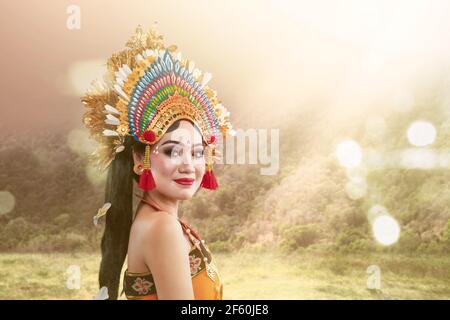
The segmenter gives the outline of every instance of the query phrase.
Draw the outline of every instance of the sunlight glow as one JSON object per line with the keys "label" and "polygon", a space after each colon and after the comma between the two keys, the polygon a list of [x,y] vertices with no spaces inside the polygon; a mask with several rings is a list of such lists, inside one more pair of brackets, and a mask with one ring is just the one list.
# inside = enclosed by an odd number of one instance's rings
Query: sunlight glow
{"label": "sunlight glow", "polygon": [[362,198],[366,195],[367,191],[367,185],[366,181],[361,179],[362,180],[352,180],[346,183],[345,188],[346,193],[349,198],[353,200],[356,200]]}
{"label": "sunlight glow", "polygon": [[94,166],[89,164],[85,168],[86,175],[91,184],[95,186],[99,186],[103,185],[106,181],[107,175],[107,171],[101,172],[98,168]]}
{"label": "sunlight glow", "polygon": [[95,140],[89,138],[89,134],[88,130],[84,129],[74,129],[69,132],[67,139],[67,144],[72,151],[80,155],[85,155],[90,154],[96,150],[97,144]]}
{"label": "sunlight glow", "polygon": [[96,60],[88,60],[75,62],[68,68],[66,76],[67,77],[65,90],[70,94],[72,94],[78,97],[85,94],[86,90],[91,87],[91,83],[93,79],[102,79],[104,74],[106,70],[106,62],[100,58]]}
{"label": "sunlight glow", "polygon": [[439,160],[434,150],[420,149],[414,148],[416,149],[408,149],[401,152],[400,161],[400,166],[406,168],[427,169],[431,169],[437,166]]}

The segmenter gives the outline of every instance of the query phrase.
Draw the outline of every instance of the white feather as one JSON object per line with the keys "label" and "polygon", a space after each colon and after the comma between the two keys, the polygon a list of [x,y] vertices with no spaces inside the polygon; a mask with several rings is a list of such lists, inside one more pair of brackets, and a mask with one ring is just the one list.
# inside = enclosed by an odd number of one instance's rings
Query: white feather
{"label": "white feather", "polygon": [[120,125],[120,123],[119,119],[118,119],[112,115],[111,114],[107,114],[107,118],[105,119],[105,123],[112,125],[116,125],[116,126]]}
{"label": "white feather", "polygon": [[127,75],[125,71],[123,70],[125,69],[119,68],[119,72],[123,77],[124,80],[126,80],[128,76]]}
{"label": "white feather", "polygon": [[126,64],[125,63],[122,67],[125,72],[128,77],[132,72],[128,65]]}
{"label": "white feather", "polygon": [[107,300],[109,297],[108,292],[108,288],[104,286],[104,287],[101,288],[95,297],[93,297],[93,300]]}
{"label": "white feather", "polygon": [[108,136],[118,136],[119,134],[115,131],[107,129],[103,130],[103,135]]}
{"label": "white feather", "polygon": [[106,115],[107,119],[108,119],[116,121],[119,121],[119,119],[114,116],[110,114],[108,114]]}
{"label": "white feather", "polygon": [[197,80],[201,73],[199,69],[195,68],[192,73],[194,78]]}
{"label": "white feather", "polygon": [[212,74],[210,73],[204,73],[201,84],[201,87],[203,87],[211,80],[212,76]]}
{"label": "white feather", "polygon": [[195,62],[193,61],[189,61],[189,68],[188,68],[190,73],[192,73],[194,69],[195,65]]}
{"label": "white feather", "polygon": [[117,85],[114,85],[114,90],[123,98],[127,101],[129,101],[129,98],[119,85],[115,84]]}
{"label": "white feather", "polygon": [[102,82],[98,80],[94,80],[96,81],[93,81],[93,85],[96,90],[101,92],[105,90],[105,88],[102,83]]}
{"label": "white feather", "polygon": [[120,80],[119,79],[123,81],[127,80],[125,79],[127,78],[124,78],[122,74],[118,71],[114,74],[116,75],[116,80]]}
{"label": "white feather", "polygon": [[115,149],[116,154],[117,153],[118,153],[122,152],[125,148],[123,145],[121,145],[119,146]]}
{"label": "white feather", "polygon": [[106,111],[109,113],[113,114],[120,115],[119,111],[115,108],[108,104],[104,104],[106,105],[104,106]]}

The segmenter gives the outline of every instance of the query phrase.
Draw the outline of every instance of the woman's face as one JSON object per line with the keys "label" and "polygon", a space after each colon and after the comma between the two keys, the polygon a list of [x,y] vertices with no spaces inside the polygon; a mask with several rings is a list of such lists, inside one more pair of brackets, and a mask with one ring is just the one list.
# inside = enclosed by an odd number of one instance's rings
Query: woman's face
{"label": "woman's face", "polygon": [[158,142],[155,146],[152,146],[150,156],[151,170],[157,187],[149,192],[157,192],[166,197],[179,200],[191,199],[200,186],[205,170],[205,166],[204,147],[201,135],[191,122],[185,120],[181,120],[177,129],[166,133]]}

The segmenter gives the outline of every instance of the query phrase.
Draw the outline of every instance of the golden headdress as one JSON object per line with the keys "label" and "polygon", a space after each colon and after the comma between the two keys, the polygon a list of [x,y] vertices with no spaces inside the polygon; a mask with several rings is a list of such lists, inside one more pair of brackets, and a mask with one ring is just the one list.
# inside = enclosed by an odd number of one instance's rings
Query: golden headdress
{"label": "golden headdress", "polygon": [[[157,143],[171,125],[179,119],[189,119],[200,129],[203,139],[209,146],[217,143],[217,139],[226,135],[232,127],[229,121],[229,113],[220,102],[215,91],[208,87],[207,83],[211,78],[211,74],[202,72],[196,68],[194,62],[182,57],[175,45],[165,47],[162,36],[154,28],[145,33],[140,26],[126,44],[126,49],[111,56],[107,62],[107,71],[103,82],[94,81],[91,88],[81,100],[89,110],[83,115],[83,122],[90,131],[92,137],[99,142],[99,149],[92,155],[98,166],[105,170],[111,164],[116,154],[124,150],[124,142],[127,135],[132,136],[135,140],[146,144],[144,168],[139,184],[142,189],[149,190],[155,186],[150,170],[149,155],[150,145]],[[212,170],[212,163],[208,161],[203,186],[214,190],[217,186]]]}

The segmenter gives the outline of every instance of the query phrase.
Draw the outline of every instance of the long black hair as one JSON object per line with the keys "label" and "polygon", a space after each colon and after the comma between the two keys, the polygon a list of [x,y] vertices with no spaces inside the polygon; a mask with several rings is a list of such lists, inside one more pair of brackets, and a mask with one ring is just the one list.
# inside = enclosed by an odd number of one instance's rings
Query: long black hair
{"label": "long black hair", "polygon": [[105,194],[105,202],[110,202],[111,205],[106,216],[105,228],[101,243],[102,260],[101,260],[99,276],[99,286],[108,288],[109,299],[117,299],[121,270],[127,253],[127,249],[133,214],[133,179],[135,174],[133,171],[134,164],[131,147],[132,143],[130,137],[126,137],[125,146],[124,150],[116,155],[109,168],[107,176]]}
{"label": "long black hair", "polygon": [[[109,299],[117,299],[121,273],[122,268],[127,254],[130,231],[133,218],[133,180],[137,182],[140,177],[133,170],[134,163],[132,151],[142,155],[145,150],[145,144],[134,140],[131,136],[127,136],[124,143],[125,148],[123,152],[117,153],[108,170],[105,194],[105,202],[109,202],[112,204],[106,216],[105,228],[101,243],[102,260],[100,264],[99,279],[99,286],[108,288]],[[173,123],[166,132],[171,132],[179,127],[180,119]],[[193,126],[199,131],[195,125]]]}

